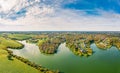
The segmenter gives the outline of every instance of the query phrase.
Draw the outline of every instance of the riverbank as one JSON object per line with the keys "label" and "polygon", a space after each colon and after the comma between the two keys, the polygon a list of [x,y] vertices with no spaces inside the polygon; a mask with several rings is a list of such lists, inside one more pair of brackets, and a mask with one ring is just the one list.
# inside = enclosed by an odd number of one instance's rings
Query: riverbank
{"label": "riverbank", "polygon": [[0,73],[42,73],[37,70],[27,65],[20,61],[15,58],[12,58],[12,60],[9,60],[7,56],[9,55],[7,51],[5,50],[4,49],[1,45],[0,48]]}

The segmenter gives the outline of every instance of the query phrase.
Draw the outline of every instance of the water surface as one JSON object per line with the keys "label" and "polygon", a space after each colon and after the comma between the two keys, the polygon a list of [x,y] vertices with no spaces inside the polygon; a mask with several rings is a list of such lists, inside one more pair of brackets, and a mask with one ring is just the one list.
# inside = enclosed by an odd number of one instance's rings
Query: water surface
{"label": "water surface", "polygon": [[34,44],[27,43],[24,41],[20,42],[22,43],[26,46],[23,49],[19,50],[13,50],[13,53],[19,56],[21,56],[30,60],[31,61],[41,65],[50,69],[56,70],[57,69],[58,69],[63,72],[66,73],[120,73],[120,51],[118,51],[116,47],[111,47],[110,49],[106,50],[102,50],[98,48],[97,48],[95,44],[92,44],[91,47],[95,53],[91,56],[87,57],[82,57],[74,55],[65,45],[65,43],[63,43],[59,46],[58,51],[59,52],[53,55],[45,55],[41,53],[40,52],[38,46],[37,46]]}

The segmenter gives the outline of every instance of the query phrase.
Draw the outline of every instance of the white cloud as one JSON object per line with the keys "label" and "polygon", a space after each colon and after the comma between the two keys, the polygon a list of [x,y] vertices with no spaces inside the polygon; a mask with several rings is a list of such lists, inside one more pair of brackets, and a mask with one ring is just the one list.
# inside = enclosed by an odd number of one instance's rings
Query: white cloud
{"label": "white cloud", "polygon": [[15,6],[18,1],[16,0],[11,0],[13,1],[9,0],[0,0],[0,12],[7,12],[13,8]]}
{"label": "white cloud", "polygon": [[35,6],[28,8],[26,15],[27,16],[31,16],[42,17],[46,15],[47,14],[53,14],[54,13],[54,9],[48,6],[44,6],[43,8],[39,8],[39,6]]}
{"label": "white cloud", "polygon": [[[73,30],[77,31],[84,30],[82,31],[92,30],[90,31],[99,30],[106,31],[111,30],[116,31],[120,31],[119,24],[120,26],[120,14],[118,14],[114,12],[111,11],[107,12],[102,10],[98,10],[99,14],[102,14],[99,16],[91,15],[87,15],[85,11],[79,11],[67,9],[63,9],[59,7],[62,2],[67,3],[63,1],[65,0],[53,0],[53,5],[46,5],[46,3],[41,3],[41,0],[33,0],[29,2],[26,1],[28,0],[13,0],[12,1],[16,1],[16,3],[13,2],[12,4],[6,3],[7,5],[8,4],[8,8],[2,6],[3,3],[4,5],[5,3],[5,1],[3,0],[1,0],[0,5],[3,7],[1,7],[0,11],[1,10],[0,12],[11,12],[12,9],[15,13],[16,11],[17,12],[23,8],[26,8],[26,12],[27,11],[24,17],[20,17],[16,19],[18,20],[12,20],[8,18],[0,18],[0,30],[5,30],[7,31],[12,30],[16,31],[15,30],[21,31],[20,30],[30,31],[49,30],[68,30]],[[70,2],[76,1],[74,0],[67,0]],[[6,16],[12,15],[11,14],[11,13],[6,14]],[[6,0],[7,2],[11,1],[11,0]],[[44,0],[47,1],[49,0]],[[40,1],[40,5],[39,3]]]}

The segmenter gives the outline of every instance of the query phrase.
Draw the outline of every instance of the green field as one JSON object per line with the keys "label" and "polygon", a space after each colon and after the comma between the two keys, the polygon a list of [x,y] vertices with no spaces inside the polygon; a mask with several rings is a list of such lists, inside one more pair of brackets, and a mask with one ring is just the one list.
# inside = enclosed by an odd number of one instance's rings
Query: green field
{"label": "green field", "polygon": [[0,37],[0,73],[41,73],[39,71],[35,69],[20,61],[15,58],[11,58],[14,60],[8,60],[8,56],[7,58],[8,54],[8,53],[5,49],[9,48],[7,47],[11,48],[15,48],[15,49],[23,47],[22,46],[22,44],[16,41],[8,39],[6,39],[2,37]]}
{"label": "green field", "polygon": [[14,60],[8,60],[7,55],[8,55],[7,51],[6,51],[1,48],[0,49],[0,73],[42,73],[37,70],[33,68],[18,60],[14,58],[12,59]]}
{"label": "green field", "polygon": [[29,34],[25,35],[27,34],[8,34],[7,37],[11,39],[18,40],[25,40],[30,38],[34,36],[35,35]]}
{"label": "green field", "polygon": [[8,39],[6,39],[2,37],[0,37],[0,44],[3,45],[7,48],[17,49],[21,49],[25,46],[20,43],[14,40]]}

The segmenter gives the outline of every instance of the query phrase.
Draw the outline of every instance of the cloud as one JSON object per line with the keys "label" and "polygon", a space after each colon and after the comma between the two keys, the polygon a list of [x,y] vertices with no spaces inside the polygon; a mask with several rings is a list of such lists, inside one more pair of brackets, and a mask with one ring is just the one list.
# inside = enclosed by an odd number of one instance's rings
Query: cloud
{"label": "cloud", "polygon": [[9,1],[11,0],[0,0],[0,12],[5,12],[5,13],[12,9],[14,6],[15,4],[16,6],[17,0]]}
{"label": "cloud", "polygon": [[[67,1],[61,0],[11,0],[0,0],[0,9],[1,7],[0,16],[0,30],[9,31],[9,30],[18,31],[22,31],[20,30],[27,31],[46,31],[50,30],[67,31],[69,30],[72,31],[76,30],[75,31],[110,31],[120,31],[119,27],[120,23],[120,14],[115,12],[111,10],[112,11],[106,11],[99,9],[94,10],[90,10],[88,11],[93,11],[97,12],[98,15],[92,15],[87,13],[88,9],[87,11],[85,10],[68,9],[62,8],[62,6],[63,4],[72,3],[76,1],[77,0],[65,0]],[[6,8],[4,5],[5,3],[7,6]],[[11,1],[11,4],[9,4],[9,1]]]}

